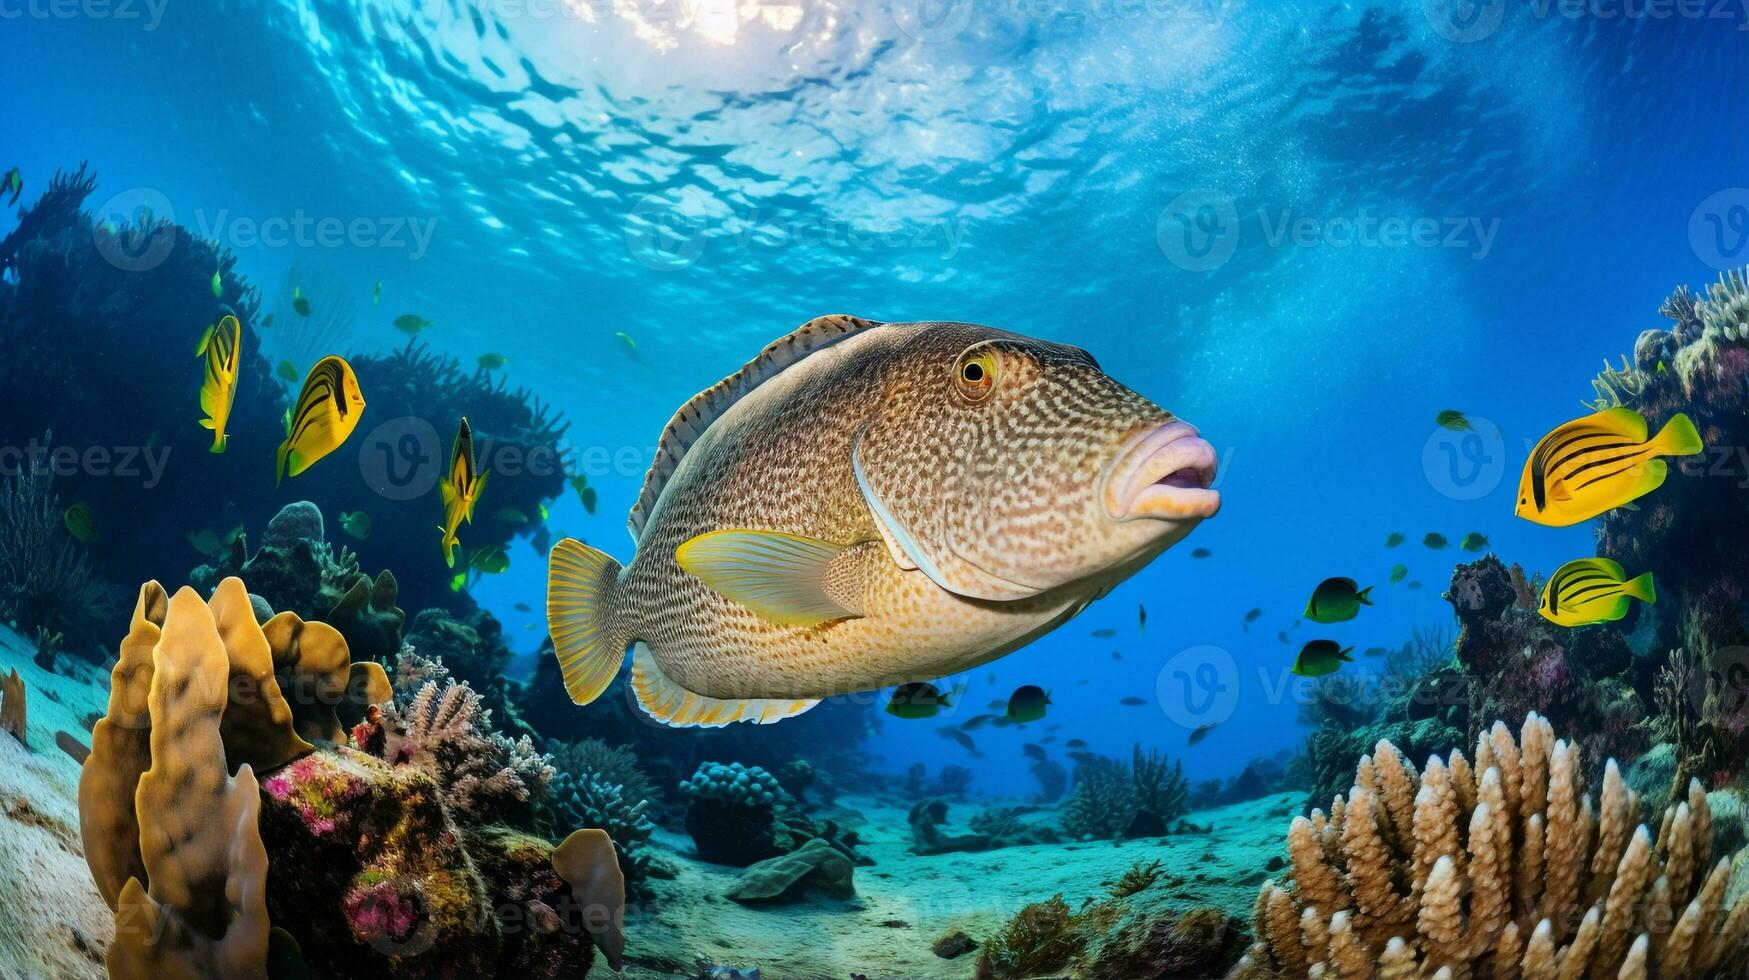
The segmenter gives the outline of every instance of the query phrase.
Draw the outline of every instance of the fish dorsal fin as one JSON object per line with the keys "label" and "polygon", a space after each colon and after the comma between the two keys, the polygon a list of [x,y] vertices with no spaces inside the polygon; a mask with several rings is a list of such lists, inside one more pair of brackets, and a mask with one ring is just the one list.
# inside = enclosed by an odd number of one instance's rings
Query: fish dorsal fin
{"label": "fish dorsal fin", "polygon": [[628,518],[628,530],[636,542],[667,483],[688,450],[712,422],[758,385],[816,351],[883,323],[846,315],[826,315],[809,321],[789,334],[767,345],[760,354],[740,369],[681,406],[664,430],[638,499]]}

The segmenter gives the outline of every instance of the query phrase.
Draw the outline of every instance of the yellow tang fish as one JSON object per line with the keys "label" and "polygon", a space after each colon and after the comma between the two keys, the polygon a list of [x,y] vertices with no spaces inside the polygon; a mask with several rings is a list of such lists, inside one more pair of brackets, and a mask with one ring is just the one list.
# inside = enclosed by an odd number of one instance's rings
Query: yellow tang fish
{"label": "yellow tang fish", "polygon": [[1545,585],[1539,611],[1544,618],[1559,625],[1573,627],[1620,620],[1627,613],[1630,597],[1649,603],[1657,601],[1650,571],[1628,581],[1619,563],[1603,558],[1588,558],[1573,561],[1561,566]]}
{"label": "yellow tang fish", "polygon": [[321,359],[308,373],[295,405],[287,412],[286,439],[279,445],[276,467],[276,483],[288,476],[297,476],[345,442],[356,426],[365,407],[365,402],[352,368],[343,358],[331,355]]}
{"label": "yellow tang fish", "polygon": [[472,523],[475,506],[487,482],[490,472],[476,474],[476,463],[470,425],[463,416],[453,445],[448,469],[440,484],[445,515],[444,523],[439,529],[442,533],[441,544],[448,566],[453,568],[459,541],[456,533],[463,521]]}
{"label": "yellow tang fish", "polygon": [[1562,527],[1580,523],[1643,496],[1664,483],[1668,466],[1659,456],[1689,456],[1703,451],[1702,440],[1691,419],[1678,412],[1655,438],[1647,440],[1648,428],[1644,417],[1629,408],[1615,408],[1565,423],[1546,435],[1532,450],[1521,477],[1515,514],[1528,520],[1549,526]]}
{"label": "yellow tang fish", "polygon": [[200,394],[200,407],[207,417],[200,420],[200,425],[214,431],[214,440],[210,452],[224,453],[228,440],[226,428],[235,398],[241,342],[241,326],[234,315],[227,315],[203,333],[195,354],[205,358],[205,372]]}
{"label": "yellow tang fish", "polygon": [[1215,449],[1190,426],[1107,375],[1085,351],[964,322],[882,323],[829,315],[809,322],[680,409],[667,427],[629,523],[637,548],[627,565],[572,538],[556,543],[549,556],[547,621],[569,695],[580,704],[602,695],[635,643],[631,686],[643,711],[672,726],[719,726],[738,721],[769,723],[807,711],[823,698],[949,676],[1007,655],[1063,623],[1177,542],[1219,509]]}

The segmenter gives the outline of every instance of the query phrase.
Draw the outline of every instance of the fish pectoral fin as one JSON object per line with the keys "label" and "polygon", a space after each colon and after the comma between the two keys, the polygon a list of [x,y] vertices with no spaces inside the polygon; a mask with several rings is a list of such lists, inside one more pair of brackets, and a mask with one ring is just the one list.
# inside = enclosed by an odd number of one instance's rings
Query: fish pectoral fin
{"label": "fish pectoral fin", "polygon": [[631,684],[640,708],[657,720],[674,727],[722,727],[735,722],[748,721],[758,724],[769,724],[803,713],[819,703],[818,699],[716,699],[692,692],[666,675],[645,643],[634,643],[634,661]]}
{"label": "fish pectoral fin", "polygon": [[215,420],[211,418],[203,418],[198,420],[201,427],[208,429],[213,429],[217,426]]}
{"label": "fish pectoral fin", "polygon": [[802,535],[766,530],[717,530],[698,535],[676,548],[676,559],[682,570],[696,577],[714,591],[749,608],[763,618],[782,625],[810,626],[859,615],[830,594],[828,568],[847,547]]}

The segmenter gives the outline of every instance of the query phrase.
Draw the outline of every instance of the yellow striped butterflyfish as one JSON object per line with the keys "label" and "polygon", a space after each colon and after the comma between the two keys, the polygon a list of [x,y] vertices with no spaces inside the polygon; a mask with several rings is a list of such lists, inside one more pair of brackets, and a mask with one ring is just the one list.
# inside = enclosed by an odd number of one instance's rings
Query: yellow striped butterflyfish
{"label": "yellow striped butterflyfish", "polygon": [[1587,558],[1568,562],[1559,568],[1544,587],[1538,610],[1544,618],[1559,625],[1573,627],[1619,620],[1626,615],[1631,597],[1651,604],[1656,599],[1652,575],[1649,571],[1629,580],[1620,564],[1605,558]]}
{"label": "yellow striped butterflyfish", "polygon": [[448,566],[454,568],[456,551],[459,546],[457,531],[464,520],[471,524],[475,506],[487,482],[489,472],[477,473],[471,429],[467,419],[463,416],[453,445],[448,468],[440,482],[445,516],[444,523],[439,529],[442,533],[441,544]]}
{"label": "yellow striped butterflyfish", "polygon": [[276,483],[288,476],[297,476],[342,444],[356,427],[366,405],[356,376],[350,365],[341,357],[331,355],[321,359],[308,373],[296,403],[288,412],[285,439],[279,446],[276,465]]}
{"label": "yellow striped butterflyfish", "polygon": [[1606,410],[1561,425],[1540,440],[1531,452],[1522,473],[1515,513],[1528,520],[1550,526],[1562,527],[1580,523],[1641,497],[1663,484],[1669,466],[1659,457],[1694,455],[1704,449],[1698,430],[1687,416],[1678,412],[1655,437],[1648,440],[1648,423],[1639,413],[1624,407]]}
{"label": "yellow striped butterflyfish", "polygon": [[224,453],[228,440],[226,429],[235,396],[241,345],[241,326],[235,315],[225,315],[219,322],[206,328],[195,352],[205,360],[205,372],[200,394],[200,408],[207,416],[199,421],[203,427],[213,430],[214,440],[210,452]]}

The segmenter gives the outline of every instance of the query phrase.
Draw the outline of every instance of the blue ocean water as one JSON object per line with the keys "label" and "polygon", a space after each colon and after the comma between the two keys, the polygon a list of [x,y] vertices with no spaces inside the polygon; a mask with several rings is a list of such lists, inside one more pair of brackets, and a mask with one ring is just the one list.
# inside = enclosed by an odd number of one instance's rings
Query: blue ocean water
{"label": "blue ocean water", "polygon": [[[1196,779],[1229,774],[1302,738],[1286,669],[1312,626],[1292,627],[1318,579],[1345,574],[1375,586],[1376,608],[1322,634],[1358,648],[1401,645],[1415,628],[1451,622],[1442,592],[1457,554],[1420,545],[1423,534],[1481,532],[1506,559],[1543,572],[1593,549],[1585,527],[1556,531],[1513,519],[1511,494],[1529,442],[1580,411],[1599,357],[1625,354],[1675,283],[1703,283],[1744,257],[1749,18],[1735,6],[1656,16],[1640,5],[1488,2],[1455,13],[1442,4],[1079,0],[866,4],[821,0],[258,2],[0,0],[1,148],[32,182],[88,158],[100,176],[100,214],[141,205],[232,247],[257,284],[312,270],[360,298],[344,349],[379,352],[405,342],[388,321],[410,311],[434,321],[424,340],[469,362],[488,350],[573,421],[568,439],[602,497],[593,516],[568,496],[553,507],[552,527],[629,558],[623,523],[660,429],[676,407],[805,319],[824,313],[979,322],[1087,347],[1113,375],[1200,427],[1221,452],[1224,512],[1067,627],[965,679],[964,714],[1026,682],[1051,689],[1062,734],[1123,755],[1135,741],[1167,747]],[[539,646],[543,560],[520,544],[509,571],[477,588],[522,654]],[[977,786],[990,792],[1030,791],[1019,734],[982,731]],[[931,725],[888,720],[871,747],[893,768],[951,760]],[[1477,420],[1476,435],[1440,431],[1433,417],[1451,407]],[[1397,560],[1423,588],[1384,581]],[[1192,750],[1188,727],[1220,725]]]}

